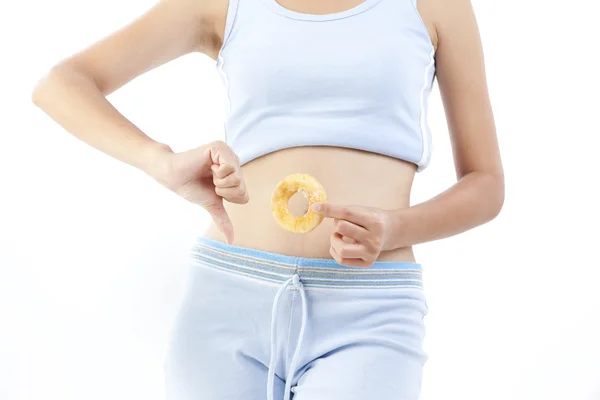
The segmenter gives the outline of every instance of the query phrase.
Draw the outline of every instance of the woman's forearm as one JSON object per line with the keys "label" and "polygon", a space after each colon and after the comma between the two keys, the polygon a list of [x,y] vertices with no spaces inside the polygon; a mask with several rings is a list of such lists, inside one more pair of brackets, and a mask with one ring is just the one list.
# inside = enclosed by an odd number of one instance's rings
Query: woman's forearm
{"label": "woman's forearm", "polygon": [[392,212],[393,224],[392,222],[391,248],[400,248],[453,236],[485,223],[496,217],[502,208],[504,197],[504,181],[502,176],[483,172],[473,172],[466,175],[453,186],[439,195],[427,201],[408,208],[395,210]]}
{"label": "woman's forearm", "polygon": [[114,158],[151,174],[153,169],[157,167],[160,158],[171,151],[167,145],[154,141],[116,110],[114,106],[107,100],[93,80],[76,69],[67,65],[60,65],[50,70],[35,86],[32,96],[33,102],[67,131],[82,141]]}

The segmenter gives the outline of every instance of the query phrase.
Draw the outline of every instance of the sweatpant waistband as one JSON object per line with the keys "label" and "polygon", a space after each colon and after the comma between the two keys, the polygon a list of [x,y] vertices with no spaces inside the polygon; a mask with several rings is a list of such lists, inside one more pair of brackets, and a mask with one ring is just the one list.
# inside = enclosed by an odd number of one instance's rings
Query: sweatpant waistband
{"label": "sweatpant waistband", "polygon": [[269,282],[281,284],[285,282],[295,275],[300,279],[305,287],[340,288],[413,288],[422,289],[423,285],[422,276],[422,267],[419,263],[381,261],[375,262],[370,268],[348,267],[340,265],[333,259],[296,257],[260,250],[231,245],[215,240],[204,237],[198,237],[192,247],[191,256],[194,261],[206,266],[257,279]]}

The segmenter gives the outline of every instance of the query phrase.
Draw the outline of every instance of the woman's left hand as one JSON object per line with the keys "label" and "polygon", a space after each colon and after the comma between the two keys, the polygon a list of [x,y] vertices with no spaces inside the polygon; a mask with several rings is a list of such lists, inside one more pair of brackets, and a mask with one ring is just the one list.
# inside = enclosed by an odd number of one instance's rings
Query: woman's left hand
{"label": "woman's left hand", "polygon": [[331,237],[330,255],[341,265],[353,267],[372,267],[382,250],[389,250],[389,240],[392,233],[392,217],[390,211],[376,208],[360,206],[345,206],[326,203],[314,203],[311,208],[316,212],[328,218],[334,218],[335,224],[335,230]]}

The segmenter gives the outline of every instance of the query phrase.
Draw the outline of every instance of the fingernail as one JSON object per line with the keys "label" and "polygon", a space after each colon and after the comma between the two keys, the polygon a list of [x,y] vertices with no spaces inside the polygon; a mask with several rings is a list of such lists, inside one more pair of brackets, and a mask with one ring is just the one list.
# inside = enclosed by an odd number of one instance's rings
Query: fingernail
{"label": "fingernail", "polygon": [[313,211],[320,212],[322,208],[321,203],[313,203],[311,207]]}

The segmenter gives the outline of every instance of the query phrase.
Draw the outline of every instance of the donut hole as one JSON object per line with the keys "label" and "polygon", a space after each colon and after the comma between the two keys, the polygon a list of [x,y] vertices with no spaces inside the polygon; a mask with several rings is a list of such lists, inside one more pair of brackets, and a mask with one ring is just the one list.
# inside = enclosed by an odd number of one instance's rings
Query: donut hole
{"label": "donut hole", "polygon": [[300,217],[305,215],[309,211],[309,206],[308,199],[304,195],[304,194],[298,191],[290,198],[288,204],[288,208],[291,214],[296,217]]}

